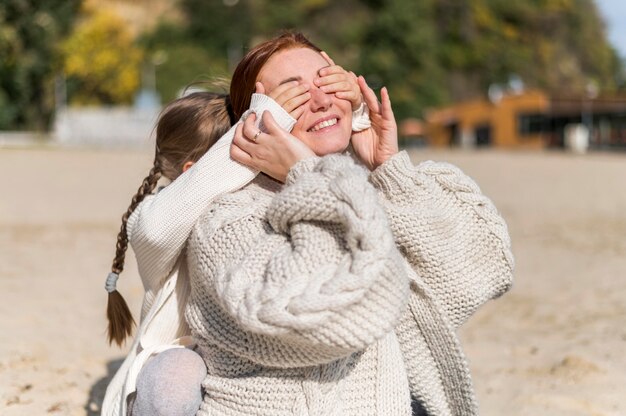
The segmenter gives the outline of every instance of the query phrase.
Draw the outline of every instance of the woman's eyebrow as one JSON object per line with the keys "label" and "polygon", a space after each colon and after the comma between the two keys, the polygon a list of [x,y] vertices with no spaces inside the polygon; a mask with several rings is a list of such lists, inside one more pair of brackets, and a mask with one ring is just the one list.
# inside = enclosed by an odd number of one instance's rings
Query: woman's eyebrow
{"label": "woman's eyebrow", "polygon": [[301,81],[302,79],[302,77],[300,76],[292,76],[294,77],[290,77],[280,82],[279,85],[280,85],[293,81]]}

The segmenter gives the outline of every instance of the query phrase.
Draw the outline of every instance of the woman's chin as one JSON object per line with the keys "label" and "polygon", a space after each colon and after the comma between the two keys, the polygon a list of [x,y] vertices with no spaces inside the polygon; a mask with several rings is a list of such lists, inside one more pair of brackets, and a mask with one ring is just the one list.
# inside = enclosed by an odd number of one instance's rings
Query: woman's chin
{"label": "woman's chin", "polygon": [[336,153],[341,153],[346,150],[350,142],[350,135],[340,131],[336,131],[335,134],[319,135],[321,134],[309,134],[305,142],[313,151],[316,155],[321,156]]}
{"label": "woman's chin", "polygon": [[319,156],[323,156],[338,153],[342,153],[348,148],[349,142],[343,141],[339,143],[319,143],[311,147],[315,154]]}

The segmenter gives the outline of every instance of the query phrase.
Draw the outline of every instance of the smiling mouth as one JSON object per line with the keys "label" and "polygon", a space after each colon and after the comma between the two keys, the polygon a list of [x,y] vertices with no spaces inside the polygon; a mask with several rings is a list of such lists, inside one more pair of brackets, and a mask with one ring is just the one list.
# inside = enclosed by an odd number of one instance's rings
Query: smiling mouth
{"label": "smiling mouth", "polygon": [[336,125],[338,122],[338,118],[330,118],[332,119],[325,120],[319,123],[318,123],[306,131],[311,132],[316,132],[329,127]]}

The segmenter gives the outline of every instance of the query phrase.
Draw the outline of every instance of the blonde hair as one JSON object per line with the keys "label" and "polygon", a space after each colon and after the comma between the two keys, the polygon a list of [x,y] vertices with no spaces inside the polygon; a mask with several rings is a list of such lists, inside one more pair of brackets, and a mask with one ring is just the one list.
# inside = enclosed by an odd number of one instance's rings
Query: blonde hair
{"label": "blonde hair", "polygon": [[[111,269],[112,274],[119,275],[124,269],[125,256],[128,245],[127,224],[128,218],[145,197],[153,192],[160,178],[164,177],[172,181],[182,173],[184,164],[188,161],[196,161],[222,136],[229,130],[233,121],[231,116],[229,95],[207,92],[195,92],[173,101],[164,108],[159,117],[156,127],[156,141],[154,163],[122,217],[122,223],[117,238],[116,250]],[[135,322],[125,300],[114,287],[109,293],[107,308],[108,328],[108,344],[115,342],[119,347],[131,333]]]}

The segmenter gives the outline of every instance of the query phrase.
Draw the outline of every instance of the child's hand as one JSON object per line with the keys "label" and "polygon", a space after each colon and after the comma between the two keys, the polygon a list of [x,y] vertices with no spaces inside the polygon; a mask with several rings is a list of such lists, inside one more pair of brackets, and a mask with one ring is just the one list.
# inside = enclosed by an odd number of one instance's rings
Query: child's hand
{"label": "child's hand", "polygon": [[321,53],[329,64],[329,66],[321,69],[319,72],[319,77],[314,80],[314,84],[326,93],[334,93],[337,98],[345,99],[351,102],[353,111],[357,110],[363,101],[361,92],[358,83],[356,75],[352,72],[348,72],[340,66],[335,64],[333,60],[323,51]]}
{"label": "child's hand", "polygon": [[302,114],[304,110],[303,106],[311,97],[309,92],[310,86],[294,80],[280,85],[268,93],[265,92],[265,88],[261,82],[256,82],[256,93],[265,94],[274,100],[288,112],[290,116],[297,120]]}
{"label": "child's hand", "polygon": [[260,171],[284,183],[289,171],[298,161],[316,155],[313,151],[304,143],[279,126],[269,111],[265,111],[262,116],[262,121],[268,132],[261,132],[256,125],[257,116],[253,113],[242,123],[238,123],[230,150],[230,154],[233,160]]}

